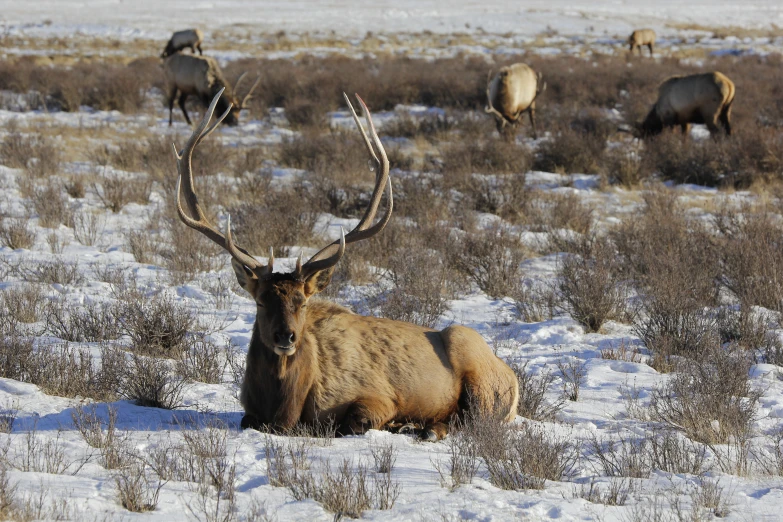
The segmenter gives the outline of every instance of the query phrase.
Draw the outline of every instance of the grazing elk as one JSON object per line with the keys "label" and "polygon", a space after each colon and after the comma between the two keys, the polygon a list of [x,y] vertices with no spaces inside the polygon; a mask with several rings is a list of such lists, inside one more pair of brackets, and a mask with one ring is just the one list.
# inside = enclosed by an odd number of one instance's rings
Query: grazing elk
{"label": "grazing elk", "polygon": [[629,37],[628,41],[630,52],[633,53],[634,49],[638,48],[640,57],[642,55],[642,47],[647,45],[651,58],[653,55],[653,50],[656,39],[656,34],[654,30],[650,29],[640,29],[632,32],[632,33]]}
{"label": "grazing elk", "polygon": [[216,93],[225,91],[225,95],[219,100],[217,107],[221,112],[231,108],[226,118],[226,124],[233,126],[238,124],[239,115],[259,82],[259,78],[241,101],[236,100],[236,92],[245,74],[240,76],[233,91],[225,79],[219,66],[214,58],[176,53],[165,59],[164,64],[165,90],[170,113],[169,126],[172,126],[172,114],[174,101],[179,92],[178,103],[189,126],[191,121],[185,107],[185,102],[188,96],[193,95],[200,99],[204,107],[208,106]]}
{"label": "grazing elk", "polygon": [[658,99],[643,122],[637,123],[631,132],[637,137],[646,138],[660,134],[664,129],[680,125],[683,135],[683,139],[687,138],[691,124],[706,124],[713,138],[717,138],[719,132],[718,121],[727,135],[731,135],[730,114],[735,95],[735,87],[732,81],[722,73],[717,72],[672,77],[663,82],[658,88]]}
{"label": "grazing elk", "polygon": [[198,29],[189,29],[186,30],[174,32],[161,55],[161,58],[165,58],[182,50],[187,47],[190,47],[192,53],[195,54],[197,48],[200,55],[203,55],[201,44],[203,40],[203,33]]}
{"label": "grazing elk", "polygon": [[537,132],[535,118],[535,101],[540,93],[546,89],[546,82],[542,83],[541,73],[536,74],[527,64],[519,63],[501,68],[495,76],[491,78],[491,70],[488,75],[486,112],[494,115],[499,133],[509,138],[513,137],[513,132],[508,132],[519,120],[523,113],[528,113],[533,131],[533,137],[537,139]]}
{"label": "grazing elk", "polygon": [[[228,110],[210,127],[206,127],[219,100],[219,92],[178,157],[177,208],[181,220],[229,252],[238,282],[256,302],[256,313],[240,397],[245,411],[241,428],[268,428],[285,431],[300,423],[313,425],[328,419],[335,423],[338,435],[356,434],[408,422],[424,427],[418,434],[431,441],[444,437],[451,417],[473,404],[484,414],[496,414],[509,422],[515,417],[519,390],[514,372],[494,354],[480,335],[470,328],[455,325],[439,331],[404,322],[356,315],[345,307],[312,297],[325,289],[347,245],[380,234],[392,215],[392,198],[388,159],[364,102],[357,96],[366,118],[369,137],[346,95],[347,102],[369,153],[377,165],[375,184],[367,210],[355,228],[302,263],[301,255],[294,270],[286,273],[273,272],[273,254],[265,265],[233,242],[229,217],[223,233],[207,220],[194,191],[191,157],[196,146],[224,119]],[[381,220],[372,224],[385,190],[389,204]]]}

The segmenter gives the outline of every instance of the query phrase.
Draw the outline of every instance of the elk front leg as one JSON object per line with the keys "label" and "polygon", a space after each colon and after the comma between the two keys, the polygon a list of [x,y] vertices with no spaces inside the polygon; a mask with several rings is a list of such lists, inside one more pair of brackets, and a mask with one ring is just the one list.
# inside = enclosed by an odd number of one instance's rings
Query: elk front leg
{"label": "elk front leg", "polygon": [[178,104],[182,111],[186,121],[189,125],[191,125],[191,121],[185,107],[185,102],[187,98],[187,94],[183,93],[181,93],[178,100]]}
{"label": "elk front leg", "polygon": [[395,410],[393,404],[382,399],[370,398],[357,401],[348,408],[342,421],[338,427],[337,433],[342,436],[354,434],[359,435],[364,433],[370,429],[379,429],[388,423],[393,419]]}
{"label": "elk front leg", "polygon": [[528,113],[533,133],[533,138],[536,139],[538,138],[536,123],[535,114],[535,109],[534,105],[531,105],[531,106]]}
{"label": "elk front leg", "polygon": [[169,92],[168,100],[169,114],[169,126],[172,126],[172,117],[173,107],[177,93],[177,91],[176,86],[174,89]]}

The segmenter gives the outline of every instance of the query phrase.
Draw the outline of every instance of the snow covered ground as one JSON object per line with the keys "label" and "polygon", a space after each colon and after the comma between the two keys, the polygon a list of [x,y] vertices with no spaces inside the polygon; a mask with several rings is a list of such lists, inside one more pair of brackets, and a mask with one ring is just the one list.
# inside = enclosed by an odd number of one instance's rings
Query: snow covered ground
{"label": "snow covered ground", "polygon": [[[109,403],[47,395],[35,385],[0,378],[0,406],[16,417],[7,439],[0,433],[0,453],[10,465],[6,474],[29,518],[83,520],[332,520],[336,517],[312,499],[295,500],[287,488],[271,486],[267,458],[271,443],[286,444],[295,439],[238,429],[242,413],[231,368],[225,367],[220,384],[186,383],[180,408],[173,410],[142,407],[124,399]],[[79,33],[86,38],[165,40],[172,30],[195,25],[217,31],[317,33],[359,38],[367,32],[506,33],[532,38],[549,30],[551,37],[625,35],[634,27],[650,26],[673,38],[708,33],[708,28],[727,26],[774,32],[783,22],[783,5],[779,1],[755,0],[751,6],[735,2],[605,1],[577,5],[559,0],[525,2],[524,7],[511,2],[286,2],[68,1],[0,2],[0,23],[8,37],[29,39],[31,47],[46,49],[47,39]],[[373,450],[392,443],[398,454],[391,476],[401,489],[392,510],[368,509],[362,517],[373,520],[455,521],[556,520],[654,521],[661,520],[710,520],[714,514],[697,508],[695,491],[703,491],[705,482],[721,490],[729,521],[782,520],[783,478],[757,472],[742,477],[721,471],[716,455],[707,450],[704,476],[654,471],[646,478],[629,479],[629,499],[622,506],[586,501],[584,492],[594,479],[606,491],[614,482],[585,450],[565,481],[548,481],[542,490],[505,491],[493,485],[482,467],[471,482],[450,491],[439,472],[449,459],[449,442],[421,443],[406,435],[372,431],[365,435],[311,443],[308,458],[315,470],[327,459],[334,467],[346,457],[373,470]],[[647,355],[629,354],[626,361],[602,357],[602,350],[641,345],[628,324],[611,322],[599,333],[589,333],[568,315],[526,324],[515,315],[510,300],[492,300],[476,288],[450,304],[450,310],[439,319],[440,328],[456,322],[475,328],[509,363],[528,363],[528,372],[556,375],[545,396],[550,403],[557,402],[564,386],[557,363],[571,359],[585,363],[579,401],[567,401],[555,420],[540,423],[547,432],[587,447],[587,440],[645,434],[646,424],[629,414],[628,388],[640,390],[640,402],[647,404],[651,390],[670,379],[647,365]],[[117,213],[106,211],[94,189],[68,203],[100,215],[100,236],[93,246],[81,244],[70,227],[43,228],[35,215],[31,221],[37,238],[30,249],[0,248],[0,292],[24,287],[21,274],[9,268],[44,262],[64,262],[84,277],[82,283],[45,285],[46,299],[63,298],[73,307],[117,301],[116,285],[105,281],[113,270],[132,277],[148,293],[156,292],[217,326],[209,337],[219,346],[233,345],[239,353],[228,356],[241,363],[254,321],[255,304],[242,293],[216,294],[217,283],[234,280],[229,265],[181,284],[172,283],[165,267],[135,261],[128,242],[128,232],[142,230],[164,201],[162,187],[155,186],[148,205],[130,203]],[[95,412],[107,434],[113,410],[124,451],[150,456],[168,452],[186,457],[198,453],[193,438],[211,433],[224,449],[205,460],[230,464],[220,477],[232,477],[236,498],[216,506],[213,489],[205,493],[185,473],[171,472],[161,486],[156,510],[134,514],[121,507],[115,484],[116,470],[109,470],[102,452],[90,445],[75,427],[74,415],[82,405]],[[3,138],[12,119],[23,134],[51,126],[55,143],[64,144],[63,128],[76,133],[109,128],[118,134],[103,140],[110,146],[139,131],[170,136],[181,145],[187,129],[183,123],[169,129],[166,111],[157,106],[145,114],[132,115],[90,110],[62,113],[0,111]],[[593,176],[530,172],[527,182],[552,191],[569,192],[602,208],[602,215],[621,215],[638,202],[623,189],[601,189]],[[783,383],[780,367],[759,363],[751,368],[753,387],[764,390],[754,424],[759,445],[768,444],[764,436],[782,425]],[[238,128],[221,129],[211,138],[230,146],[276,145],[293,131],[268,119],[244,121]],[[22,216],[30,202],[22,193],[24,170],[0,165],[0,215]],[[550,255],[525,261],[524,271],[530,278],[553,276],[559,257]],[[733,39],[714,44],[726,47],[764,45],[767,52],[781,52],[781,35],[761,41]],[[687,186],[678,190],[683,201],[694,203],[719,197],[716,191]],[[67,160],[66,174],[94,173],[95,163]],[[293,183],[300,172],[276,167],[272,183]],[[360,304],[362,288],[349,286],[340,296],[347,305]],[[102,343],[70,343],[100,358]],[[318,224],[330,223],[330,236],[344,220],[324,214]],[[756,193],[735,191],[732,201],[757,201]],[[153,489],[160,482],[148,463],[145,472]],[[333,126],[344,125],[346,113],[332,114]],[[377,114],[378,122],[395,119],[394,113]],[[52,342],[51,336],[38,335],[35,343]],[[218,298],[228,295],[230,306],[219,305]],[[41,330],[44,317],[27,327]],[[26,53],[16,40],[15,53]],[[282,259],[276,267],[294,262]]]}
{"label": "snow covered ground", "polygon": [[485,31],[495,33],[509,32],[531,36],[551,28],[568,35],[610,31],[628,32],[631,28],[646,26],[661,30],[673,24],[696,24],[707,27],[738,26],[756,28],[772,28],[783,24],[783,6],[773,0],[756,0],[751,4],[723,1],[682,2],[665,0],[653,4],[640,0],[604,0],[582,4],[561,0],[538,0],[516,3],[495,0],[482,2],[468,1],[449,2],[428,0],[421,1],[407,0],[370,2],[344,1],[317,3],[310,1],[260,1],[244,0],[191,2],[180,0],[165,2],[109,0],[41,0],[25,3],[6,0],[0,3],[0,13],[6,26],[40,36],[66,34],[78,30],[96,35],[106,32],[118,37],[148,34],[159,38],[178,28],[197,26],[212,30],[233,25],[247,25],[264,32],[287,31],[336,32],[342,35],[362,36],[365,32],[420,32],[425,30],[442,33]]}

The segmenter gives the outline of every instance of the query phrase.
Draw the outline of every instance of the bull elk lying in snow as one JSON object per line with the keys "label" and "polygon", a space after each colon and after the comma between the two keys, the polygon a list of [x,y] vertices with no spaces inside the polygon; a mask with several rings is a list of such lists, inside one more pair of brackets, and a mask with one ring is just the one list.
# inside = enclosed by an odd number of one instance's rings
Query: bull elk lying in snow
{"label": "bull elk lying in snow", "polygon": [[651,29],[642,29],[633,31],[628,40],[630,52],[633,53],[634,49],[638,48],[640,57],[642,55],[642,47],[647,45],[651,58],[653,55],[653,49],[656,39],[656,33]]}
{"label": "bull elk lying in snow", "polygon": [[200,55],[203,55],[201,44],[203,40],[203,33],[198,29],[189,29],[186,30],[174,32],[161,55],[161,58],[165,58],[182,50],[187,47],[190,47],[192,53],[195,54],[197,48]]}
{"label": "bull elk lying in snow", "polygon": [[172,114],[174,101],[179,92],[178,104],[181,109],[188,124],[192,124],[185,107],[185,100],[191,95],[198,97],[206,108],[217,92],[225,91],[225,95],[219,101],[217,107],[222,112],[230,108],[225,121],[229,125],[237,125],[240,111],[244,107],[260,80],[259,78],[240,102],[236,97],[236,91],[245,75],[241,75],[237,81],[233,92],[216,61],[210,57],[185,55],[180,52],[166,58],[163,65],[165,81],[165,92],[170,113],[169,126],[172,126]]}
{"label": "bull elk lying in snow", "polygon": [[507,129],[507,125],[515,126],[523,113],[528,113],[533,131],[533,137],[537,139],[537,132],[535,120],[535,101],[539,94],[546,89],[546,82],[542,83],[541,73],[536,74],[527,64],[519,63],[501,68],[495,76],[491,78],[491,70],[488,75],[486,112],[494,115],[498,131],[502,135],[509,137],[513,136]]}
{"label": "bull elk lying in snow", "polygon": [[732,81],[722,73],[717,72],[672,77],[663,82],[658,88],[658,99],[643,122],[637,123],[633,129],[622,128],[619,130],[632,133],[637,137],[646,138],[660,134],[664,129],[680,125],[685,139],[688,135],[690,124],[706,124],[712,137],[716,138],[719,132],[718,121],[721,124],[727,135],[731,135],[730,114],[735,95],[735,87]]}
{"label": "bull elk lying in snow", "polygon": [[[377,165],[375,186],[364,216],[354,229],[318,252],[303,265],[301,255],[293,271],[286,273],[273,272],[273,253],[264,265],[233,242],[229,216],[223,234],[207,220],[194,191],[191,157],[196,146],[227,116],[229,109],[210,127],[206,128],[220,97],[219,92],[178,157],[177,210],[182,221],[229,252],[238,282],[258,304],[240,397],[245,411],[241,428],[269,427],[274,430],[288,430],[298,423],[313,424],[330,419],[341,436],[411,422],[425,427],[418,434],[429,441],[445,437],[450,419],[471,404],[484,414],[496,414],[509,421],[515,417],[518,399],[518,385],[513,371],[493,353],[481,336],[470,328],[455,325],[439,331],[408,323],[381,318],[358,316],[341,306],[311,297],[325,289],[347,245],[380,234],[392,215],[392,198],[388,159],[364,102],[357,96],[366,118],[369,137],[346,95],[346,100],[372,159]],[[373,224],[385,188],[389,205],[380,221]]]}

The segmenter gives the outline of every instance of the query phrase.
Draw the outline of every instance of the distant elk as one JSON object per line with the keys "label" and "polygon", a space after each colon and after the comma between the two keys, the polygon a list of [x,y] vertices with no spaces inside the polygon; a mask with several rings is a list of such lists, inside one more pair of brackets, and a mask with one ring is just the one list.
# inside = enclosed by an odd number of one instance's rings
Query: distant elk
{"label": "distant elk", "polygon": [[172,115],[174,100],[178,97],[178,103],[189,126],[191,121],[185,107],[185,102],[189,96],[196,96],[206,108],[217,92],[226,92],[220,99],[217,106],[221,113],[231,108],[226,117],[226,124],[233,126],[238,124],[239,115],[241,110],[246,104],[261,79],[259,78],[240,102],[236,96],[237,90],[245,74],[241,75],[237,81],[234,91],[226,80],[218,64],[213,58],[175,53],[164,60],[165,92],[170,113],[169,126],[172,126]]}
{"label": "distant elk", "polygon": [[[492,350],[476,331],[456,324],[439,331],[409,323],[374,317],[358,316],[342,306],[312,297],[325,289],[348,244],[368,239],[381,232],[391,218],[393,203],[389,161],[365,103],[358,97],[370,133],[366,132],[349,101],[348,105],[376,169],[375,183],[367,209],[355,227],[302,263],[301,254],[292,272],[273,272],[273,251],[265,265],[233,242],[230,217],[222,232],[209,222],[195,194],[191,161],[194,148],[227,116],[229,109],[210,127],[206,128],[221,96],[219,92],[178,157],[177,210],[182,221],[230,253],[238,283],[256,303],[256,317],[252,332],[240,399],[245,411],[240,427],[286,431],[299,424],[312,425],[333,421],[337,435],[361,434],[370,429],[392,428],[410,423],[419,436],[430,441],[445,437],[450,421],[468,408],[509,421],[515,418],[519,394],[515,373]],[[373,224],[385,190],[388,204],[383,216]]]}
{"label": "distant elk", "polygon": [[631,53],[633,53],[634,49],[638,48],[640,57],[642,55],[642,47],[647,45],[651,58],[653,55],[653,50],[656,39],[656,34],[654,30],[650,29],[640,29],[632,32],[628,39],[629,48]]}
{"label": "distant elk", "polygon": [[198,29],[189,29],[186,30],[174,32],[161,55],[161,58],[165,58],[174,54],[182,50],[187,47],[190,47],[192,53],[195,54],[197,48],[200,55],[203,55],[201,44],[203,40],[203,33]]}
{"label": "distant elk", "polygon": [[546,83],[542,81],[541,73],[536,74],[531,67],[523,63],[519,63],[508,66],[502,67],[493,78],[491,70],[488,75],[487,96],[487,105],[484,112],[494,115],[498,132],[508,138],[513,137],[513,128],[519,121],[523,113],[528,113],[533,132],[533,137],[537,139],[537,131],[535,117],[535,102],[537,98],[546,88]]}
{"label": "distant elk", "polygon": [[731,135],[730,113],[735,94],[735,84],[722,73],[717,72],[672,77],[663,82],[658,88],[658,99],[644,120],[632,129],[621,128],[620,130],[632,132],[637,137],[646,138],[660,134],[664,129],[680,125],[684,138],[687,138],[691,124],[706,124],[712,137],[716,138],[720,131],[718,124],[719,122],[727,135]]}

